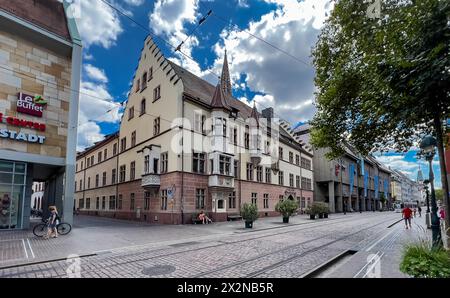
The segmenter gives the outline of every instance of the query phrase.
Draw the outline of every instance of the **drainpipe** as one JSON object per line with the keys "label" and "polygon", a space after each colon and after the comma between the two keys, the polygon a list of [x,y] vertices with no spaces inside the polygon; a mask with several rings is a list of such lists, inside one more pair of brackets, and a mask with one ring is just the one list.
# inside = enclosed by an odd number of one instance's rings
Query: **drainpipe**
{"label": "drainpipe", "polygon": [[181,126],[182,132],[182,141],[181,139],[182,153],[181,160],[182,164],[181,171],[182,171],[182,175],[181,200],[181,224],[184,224],[184,127],[185,107],[185,99],[183,94],[182,99],[182,122]]}

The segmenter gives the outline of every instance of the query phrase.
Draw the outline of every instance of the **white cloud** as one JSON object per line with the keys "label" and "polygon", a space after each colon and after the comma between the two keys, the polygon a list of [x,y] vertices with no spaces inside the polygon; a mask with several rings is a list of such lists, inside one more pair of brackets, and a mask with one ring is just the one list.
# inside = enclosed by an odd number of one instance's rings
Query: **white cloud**
{"label": "white cloud", "polygon": [[83,46],[88,49],[92,45],[99,45],[107,49],[116,43],[118,35],[123,32],[121,22],[116,11],[100,0],[88,1],[82,0],[84,1],[80,1],[81,9],[81,17],[76,20],[78,29],[82,38]]}
{"label": "white cloud", "polygon": [[88,77],[89,78],[95,81],[97,81],[103,83],[107,83],[108,81],[108,79],[105,74],[104,70],[98,68],[90,64],[85,64],[84,67],[86,73]]}
{"label": "white cloud", "polygon": [[247,8],[249,8],[249,3],[248,5],[247,0],[238,0],[238,7]]}
{"label": "white cloud", "polygon": [[134,6],[139,6],[143,4],[144,2],[144,0],[123,0],[128,4]]}
{"label": "white cloud", "polygon": [[245,30],[257,36],[278,47],[305,62],[305,64],[296,60],[242,31],[232,28],[224,30],[221,34],[222,40],[214,46],[217,57],[212,68],[215,73],[220,73],[225,49],[228,49],[228,55],[231,75],[234,82],[238,81],[245,74],[245,86],[254,92],[265,94],[265,96],[258,95],[253,99],[260,102],[261,109],[270,105],[275,108],[275,113],[292,123],[310,120],[316,111],[313,102],[315,89],[314,84],[314,70],[310,59],[311,49],[316,42],[319,31],[332,7],[326,0],[307,0],[300,2],[294,1],[266,0],[266,2],[278,4],[277,9],[262,16],[260,20],[250,22]]}

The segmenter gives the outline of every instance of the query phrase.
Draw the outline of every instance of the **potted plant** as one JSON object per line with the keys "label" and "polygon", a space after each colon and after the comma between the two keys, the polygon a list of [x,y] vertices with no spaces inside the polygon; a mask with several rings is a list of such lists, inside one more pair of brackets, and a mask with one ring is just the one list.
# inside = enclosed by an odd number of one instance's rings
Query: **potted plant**
{"label": "potted plant", "polygon": [[245,221],[245,228],[251,228],[253,227],[253,223],[258,217],[258,213],[257,206],[254,204],[244,203],[241,210],[241,215],[242,217]]}
{"label": "potted plant", "polygon": [[386,199],[384,195],[382,193],[380,196],[380,201],[381,205],[380,212],[383,211],[385,205]]}
{"label": "potted plant", "polygon": [[282,214],[283,219],[283,223],[287,223],[289,222],[289,218],[298,208],[298,203],[292,200],[286,199],[287,200],[283,200],[277,203],[274,210]]}
{"label": "potted plant", "polygon": [[305,213],[310,215],[310,219],[313,220],[315,219],[316,215],[316,214],[313,209],[312,207],[307,207]]}
{"label": "potted plant", "polygon": [[328,218],[329,211],[329,207],[327,203],[323,202],[320,202],[321,213],[323,214],[323,218]]}

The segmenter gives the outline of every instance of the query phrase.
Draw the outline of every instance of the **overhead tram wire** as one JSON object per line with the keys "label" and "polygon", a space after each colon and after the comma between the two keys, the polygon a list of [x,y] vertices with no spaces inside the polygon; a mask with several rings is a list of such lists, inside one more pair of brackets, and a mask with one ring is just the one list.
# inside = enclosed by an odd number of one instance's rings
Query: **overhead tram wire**
{"label": "overhead tram wire", "polygon": [[[301,63],[309,67],[313,66],[309,63],[295,56],[275,45],[256,35],[245,29],[241,29],[237,24],[231,23],[231,20],[229,21],[222,17],[216,13],[211,14],[217,19],[228,25],[232,24],[234,28],[241,32],[244,32],[269,46],[278,51],[286,55],[300,63]],[[205,3],[199,2],[202,5],[206,5]]]}

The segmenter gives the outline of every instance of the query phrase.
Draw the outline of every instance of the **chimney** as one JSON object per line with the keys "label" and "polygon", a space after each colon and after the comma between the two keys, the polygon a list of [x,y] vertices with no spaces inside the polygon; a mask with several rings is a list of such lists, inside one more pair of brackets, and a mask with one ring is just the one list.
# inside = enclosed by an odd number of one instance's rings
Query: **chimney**
{"label": "chimney", "polygon": [[262,116],[265,118],[269,120],[273,118],[274,114],[274,111],[272,107],[268,107],[270,108],[263,109],[262,112]]}

